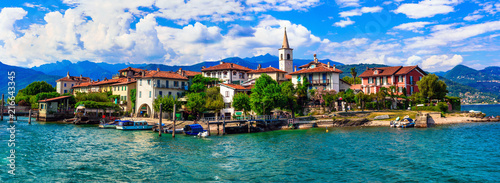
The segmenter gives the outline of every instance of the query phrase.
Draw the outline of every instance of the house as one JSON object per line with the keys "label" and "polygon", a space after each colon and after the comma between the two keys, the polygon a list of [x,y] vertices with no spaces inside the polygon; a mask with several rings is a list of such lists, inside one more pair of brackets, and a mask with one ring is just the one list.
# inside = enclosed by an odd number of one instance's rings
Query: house
{"label": "house", "polygon": [[[335,65],[332,66],[331,67],[329,61],[328,64],[324,64],[318,61],[314,53],[314,61],[305,65],[299,67],[301,70],[296,71],[288,74],[292,76],[292,84],[296,85],[303,82],[304,78],[306,78],[310,84],[309,89],[317,89],[322,86],[325,88],[323,89],[339,91],[341,90],[340,79],[341,70],[337,69]],[[344,87],[343,90],[346,90],[350,87],[344,88],[348,85],[341,85]]]}
{"label": "house", "polygon": [[69,72],[68,72],[66,77],[61,78],[57,80],[56,81],[56,90],[59,94],[72,93],[72,87],[81,84],[79,83],[89,82],[91,78],[87,77],[82,77],[82,75],[81,75],[78,77],[74,76],[70,76]]}
{"label": "house", "polygon": [[136,102],[136,107],[135,111],[138,116],[144,116],[144,113],[151,117],[155,112],[153,106],[154,100],[158,97],[168,96],[172,96],[175,98],[179,98],[183,96],[185,89],[188,84],[188,78],[179,74],[175,72],[167,71],[161,71],[158,69],[154,71],[141,71],[140,75],[137,79],[136,84],[137,91]]}
{"label": "house", "polygon": [[232,106],[233,98],[237,93],[245,93],[249,95],[251,90],[253,87],[253,85],[244,86],[240,85],[233,84],[221,83],[220,86],[220,93],[222,94],[224,103],[225,103],[225,107],[220,112],[225,115],[223,116],[230,117],[234,115],[235,115],[235,110]]}
{"label": "house", "polygon": [[222,61],[221,61],[219,65],[212,66],[207,68],[202,67],[202,73],[204,77],[219,78],[223,83],[238,84],[239,84],[249,79],[248,78],[247,72],[251,71],[253,70],[246,67],[232,63],[226,63]]}
{"label": "house", "polygon": [[180,68],[175,72],[177,73],[188,78],[189,79],[187,87],[188,88],[184,90],[188,90],[190,85],[194,84],[193,83],[192,79],[193,81],[194,76],[203,74],[200,72],[184,70],[181,68]]}
{"label": "house", "polygon": [[123,78],[132,78],[140,76],[139,73],[142,71],[146,71],[143,69],[128,67],[129,68],[122,69],[118,71],[120,73],[113,75],[112,79]]}
{"label": "house", "polygon": [[100,81],[101,80],[93,81],[91,80],[87,82],[81,83],[78,85],[72,87],[73,91],[73,94],[80,93],[86,93],[103,92],[107,92],[112,90],[112,85],[118,83],[125,81],[126,81],[126,78],[109,79],[105,78],[104,80]]}
{"label": "house", "polygon": [[38,101],[39,109],[39,120],[44,121],[55,121],[67,118],[68,117],[72,117],[73,113],[69,104],[69,101],[71,97],[72,96],[61,96],[53,98],[41,100]]}
{"label": "house", "polygon": [[267,68],[261,68],[261,65],[259,64],[256,70],[254,70],[247,72],[248,74],[249,82],[250,80],[254,81],[252,83],[254,84],[256,79],[257,79],[264,73],[268,75],[274,80],[275,80],[279,83],[281,83],[289,80],[284,76],[288,73],[287,72],[270,66]]}
{"label": "house", "polygon": [[136,79],[134,78],[126,78],[126,80],[122,80],[121,82],[117,83],[111,85],[112,89],[112,94],[115,95],[119,95],[120,97],[115,102],[117,105],[118,103],[123,110],[124,111],[128,111],[132,110],[132,107],[131,90],[136,89]]}
{"label": "house", "polygon": [[418,87],[416,82],[421,80],[427,73],[417,66],[397,66],[389,67],[367,68],[366,71],[359,75],[362,81],[361,88],[365,94],[375,93],[379,92],[381,87],[390,88],[391,86],[395,86],[397,90],[396,93],[399,95],[403,94],[404,89],[407,89],[405,95],[411,95],[416,92],[418,92]]}

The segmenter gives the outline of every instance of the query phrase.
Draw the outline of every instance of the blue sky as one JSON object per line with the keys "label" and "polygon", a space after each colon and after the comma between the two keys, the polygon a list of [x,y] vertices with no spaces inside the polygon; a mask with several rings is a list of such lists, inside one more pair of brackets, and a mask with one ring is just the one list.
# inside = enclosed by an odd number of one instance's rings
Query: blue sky
{"label": "blue sky", "polygon": [[500,1],[466,1],[462,0],[386,1],[332,0],[325,1],[313,0],[248,0],[244,1],[232,0],[105,0],[47,0],[45,1],[0,1],[0,61],[7,64],[28,67],[64,60],[79,61],[84,60],[113,63],[160,63],[170,65],[188,65],[207,60],[217,60],[229,57],[250,57],[265,54],[277,55],[282,42],[284,28],[286,27],[290,45],[294,50],[294,58],[311,58],[316,53],[320,59],[330,59],[347,64],[362,63],[377,63],[391,65],[418,65],[428,71],[447,71],[459,63],[478,69],[490,66],[500,66]]}

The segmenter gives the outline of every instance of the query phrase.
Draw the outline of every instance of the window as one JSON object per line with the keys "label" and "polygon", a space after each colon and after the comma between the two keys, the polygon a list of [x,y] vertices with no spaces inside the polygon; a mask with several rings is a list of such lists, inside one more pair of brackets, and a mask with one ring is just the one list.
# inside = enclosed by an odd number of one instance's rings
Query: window
{"label": "window", "polygon": [[410,76],[410,84],[413,84],[413,76]]}
{"label": "window", "polygon": [[178,87],[179,85],[178,81],[174,81],[174,87]]}
{"label": "window", "polygon": [[41,109],[44,109],[45,108],[45,104],[41,104]]}
{"label": "window", "polygon": [[157,81],[157,87],[161,87],[160,82],[162,81],[158,80]]}
{"label": "window", "polygon": [[124,91],[124,86],[122,86],[121,89],[121,91]]}
{"label": "window", "polygon": [[166,88],[169,88],[169,81],[167,79],[166,84]]}
{"label": "window", "polygon": [[75,86],[73,85],[75,84],[71,84],[71,87]]}
{"label": "window", "polygon": [[411,89],[410,94],[413,94],[414,88],[412,87],[410,87],[410,91]]}
{"label": "window", "polygon": [[287,60],[290,60],[291,56],[290,58],[290,54],[287,54]]}
{"label": "window", "polygon": [[171,96],[171,92],[170,93],[169,91],[168,96]]}
{"label": "window", "polygon": [[124,86],[124,89],[127,90],[127,86]]}
{"label": "window", "polygon": [[151,98],[151,91],[149,91],[149,98]]}
{"label": "window", "polygon": [[183,87],[184,89],[185,84],[183,81],[181,84],[182,89]]}
{"label": "window", "polygon": [[237,72],[233,72],[233,75],[236,76]]}
{"label": "window", "polygon": [[398,87],[398,92],[402,93],[403,91],[402,92],[402,87]]}
{"label": "window", "polygon": [[139,98],[142,98],[142,92],[140,90],[139,94]]}
{"label": "window", "polygon": [[373,84],[373,79],[374,78],[370,77],[368,82],[369,84]]}
{"label": "window", "polygon": [[227,72],[225,71],[222,73],[224,74],[224,78],[228,77],[227,76]]}
{"label": "window", "polygon": [[387,77],[384,77],[383,80],[383,84],[386,85],[387,85]]}
{"label": "window", "polygon": [[67,93],[67,90],[64,90],[64,93]]}
{"label": "window", "polygon": [[301,80],[301,76],[299,75],[297,75],[297,81],[300,82]]}
{"label": "window", "polygon": [[225,96],[228,97],[229,97],[229,91],[225,91]]}
{"label": "window", "polygon": [[142,79],[140,79],[140,86],[142,86]]}
{"label": "window", "polygon": [[151,80],[148,79],[147,82],[148,86],[149,85],[151,84]]}
{"label": "window", "polygon": [[281,59],[279,60],[283,60],[283,55],[282,53],[280,57]]}
{"label": "window", "polygon": [[367,94],[371,93],[370,92],[370,87],[367,87]]}
{"label": "window", "polygon": [[181,95],[181,93],[179,92],[177,92],[177,97],[178,99]]}
{"label": "window", "polygon": [[419,76],[419,81],[422,80],[422,76]]}
{"label": "window", "polygon": [[231,108],[231,103],[225,103],[225,108]]}
{"label": "window", "polygon": [[398,82],[403,82],[403,77],[401,76],[398,77]]}
{"label": "window", "polygon": [[64,83],[64,87],[66,87],[66,83]]}
{"label": "window", "polygon": [[380,83],[380,77],[377,77],[376,80],[376,84],[379,85]]}

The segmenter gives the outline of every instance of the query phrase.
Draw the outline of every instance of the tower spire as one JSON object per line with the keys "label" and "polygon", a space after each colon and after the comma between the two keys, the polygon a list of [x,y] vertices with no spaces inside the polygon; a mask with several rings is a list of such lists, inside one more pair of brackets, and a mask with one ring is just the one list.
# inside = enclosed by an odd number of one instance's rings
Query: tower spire
{"label": "tower spire", "polygon": [[286,32],[286,28],[285,26],[284,35],[283,41],[282,48],[290,48],[288,42],[287,33]]}

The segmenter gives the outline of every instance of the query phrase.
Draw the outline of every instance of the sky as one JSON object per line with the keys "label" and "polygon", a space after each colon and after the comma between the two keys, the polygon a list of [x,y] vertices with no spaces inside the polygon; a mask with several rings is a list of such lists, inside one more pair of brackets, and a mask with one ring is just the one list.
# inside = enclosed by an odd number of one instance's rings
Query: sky
{"label": "sky", "polygon": [[212,61],[230,57],[251,57],[266,54],[277,55],[283,40],[283,33],[286,28],[290,46],[294,51],[294,58],[313,59],[313,54],[317,54],[319,59],[329,59],[347,64],[366,63],[374,63],[392,65],[418,65],[425,70],[432,72],[449,70],[459,63],[477,69],[482,69],[489,66],[500,66],[500,1],[455,0],[391,1],[378,0],[370,1],[348,0],[241,0],[45,0],[43,1],[0,1],[0,61],[5,64],[26,67],[31,67],[63,60],[69,60],[73,62],[87,60],[95,62],[120,63],[159,63],[169,65],[189,65],[205,61]]}

